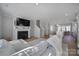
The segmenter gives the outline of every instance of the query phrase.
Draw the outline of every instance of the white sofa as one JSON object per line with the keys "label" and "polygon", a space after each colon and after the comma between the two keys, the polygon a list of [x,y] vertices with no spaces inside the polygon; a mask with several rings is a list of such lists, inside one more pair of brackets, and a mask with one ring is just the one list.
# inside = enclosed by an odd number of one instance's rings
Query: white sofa
{"label": "white sofa", "polygon": [[[14,56],[55,56],[56,55],[55,51],[56,52],[54,48],[55,47],[53,47],[46,41],[39,41],[38,43],[34,45],[21,50],[11,55]],[[34,42],[35,42],[35,41],[34,40]]]}
{"label": "white sofa", "polygon": [[14,50],[13,47],[8,43],[9,42],[4,39],[0,39],[0,56],[7,56],[12,54],[13,52],[14,54]]}
{"label": "white sofa", "polygon": [[[57,52],[55,48],[56,44],[55,46],[49,43],[50,40],[46,41],[45,39],[45,41],[42,39],[38,39],[36,40],[35,40],[31,42],[28,43],[23,40],[15,40],[8,42],[5,40],[1,40],[4,42],[4,46],[1,48],[0,49],[0,56],[6,56],[11,55],[20,51],[24,49],[28,49],[26,48],[33,47],[31,48],[35,51],[31,51],[27,53],[33,52],[32,53],[28,55],[33,56],[52,56],[57,55],[56,52]],[[23,51],[23,57],[24,56],[26,56],[26,53],[25,55]],[[21,53],[18,55],[22,55]],[[27,51],[28,50],[26,50],[26,51]],[[16,54],[16,56],[17,56],[17,55]]]}
{"label": "white sofa", "polygon": [[50,38],[48,38],[47,42],[50,42],[48,43],[55,47],[57,54],[58,55],[62,55],[62,51],[63,53],[62,48],[62,42],[63,32],[62,31],[58,31],[57,30],[56,35],[51,35]]}
{"label": "white sofa", "polygon": [[21,39],[19,40],[14,40],[9,42],[9,43],[13,48],[15,51],[16,52],[17,52],[25,48],[30,46],[28,43]]}

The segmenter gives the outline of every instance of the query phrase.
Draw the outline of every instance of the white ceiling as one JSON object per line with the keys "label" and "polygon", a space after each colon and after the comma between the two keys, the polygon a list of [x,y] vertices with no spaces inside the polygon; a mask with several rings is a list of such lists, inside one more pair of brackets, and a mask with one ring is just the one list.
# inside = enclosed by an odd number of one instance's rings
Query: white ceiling
{"label": "white ceiling", "polygon": [[8,4],[10,3],[6,4],[8,3],[4,4],[6,3],[2,4],[1,5],[3,12],[6,12],[16,16],[19,16],[24,17],[28,19],[35,19],[33,20],[39,19],[43,21],[43,23],[46,19],[46,22],[51,21],[52,24],[52,22],[55,23],[61,23],[65,22],[63,23],[67,22],[66,23],[71,21],[72,20],[76,19],[75,18],[75,14],[79,12],[79,4],[77,3],[72,4],[74,3],[40,3],[37,5],[33,3],[28,3],[24,4],[24,3],[19,4],[18,2],[18,4],[16,3],[11,4],[13,3]]}

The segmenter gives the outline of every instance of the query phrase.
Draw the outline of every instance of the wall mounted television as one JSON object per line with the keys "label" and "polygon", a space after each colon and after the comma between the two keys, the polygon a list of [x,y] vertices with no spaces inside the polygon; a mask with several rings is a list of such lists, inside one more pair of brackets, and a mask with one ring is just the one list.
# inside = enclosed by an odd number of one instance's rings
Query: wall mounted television
{"label": "wall mounted television", "polygon": [[17,18],[16,23],[17,26],[30,26],[30,20],[25,19],[21,18]]}

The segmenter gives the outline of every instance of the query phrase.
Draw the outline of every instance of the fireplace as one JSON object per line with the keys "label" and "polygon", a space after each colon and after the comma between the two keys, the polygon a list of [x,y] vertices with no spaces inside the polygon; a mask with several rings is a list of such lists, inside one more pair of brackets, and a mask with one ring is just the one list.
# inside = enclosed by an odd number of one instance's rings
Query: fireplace
{"label": "fireplace", "polygon": [[28,39],[28,31],[18,31],[17,34],[17,39]]}
{"label": "fireplace", "polygon": [[30,31],[31,27],[30,24],[30,20],[25,19],[21,18],[16,18],[18,19],[12,20],[14,21],[13,26],[13,40],[22,39],[26,39],[30,38]]}

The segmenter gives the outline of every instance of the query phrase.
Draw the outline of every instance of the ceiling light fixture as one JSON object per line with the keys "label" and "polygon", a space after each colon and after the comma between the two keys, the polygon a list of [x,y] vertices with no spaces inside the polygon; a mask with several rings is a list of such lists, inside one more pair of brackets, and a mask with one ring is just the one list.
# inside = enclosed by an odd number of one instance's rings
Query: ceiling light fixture
{"label": "ceiling light fixture", "polygon": [[36,3],[36,6],[38,6],[38,3]]}

